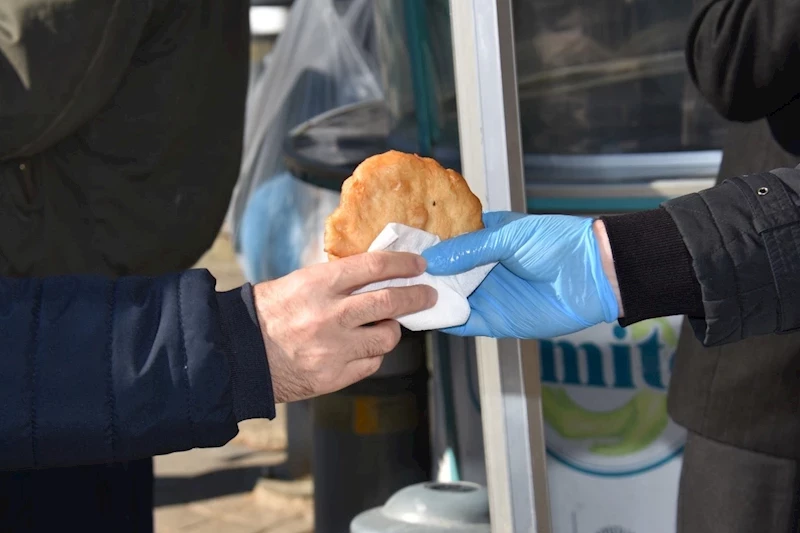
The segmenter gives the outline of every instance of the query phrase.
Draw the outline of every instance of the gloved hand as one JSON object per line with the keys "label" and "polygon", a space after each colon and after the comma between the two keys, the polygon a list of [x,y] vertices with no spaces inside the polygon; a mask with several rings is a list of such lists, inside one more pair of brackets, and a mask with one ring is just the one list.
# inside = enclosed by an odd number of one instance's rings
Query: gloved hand
{"label": "gloved hand", "polygon": [[500,262],[470,297],[471,314],[467,324],[444,331],[454,335],[527,338],[549,338],[581,330],[604,321],[611,322],[618,318],[619,308],[614,291],[602,267],[599,249],[592,227],[592,219],[570,216],[528,216],[511,212],[493,212],[484,214],[485,229],[450,239],[428,249],[422,254],[428,262],[427,272],[434,275],[454,275],[484,264]]}

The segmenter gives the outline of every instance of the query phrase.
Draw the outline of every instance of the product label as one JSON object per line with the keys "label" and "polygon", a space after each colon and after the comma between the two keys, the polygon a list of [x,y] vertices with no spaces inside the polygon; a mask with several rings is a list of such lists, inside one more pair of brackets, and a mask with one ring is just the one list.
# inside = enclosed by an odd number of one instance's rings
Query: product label
{"label": "product label", "polygon": [[[675,533],[677,497],[685,432],[668,418],[666,397],[682,316],[645,321],[622,329],[616,324],[603,324],[572,335],[541,341],[540,350],[543,408],[548,459],[547,464],[553,533]],[[464,479],[485,483],[484,454],[476,361],[474,356],[452,359],[456,420],[459,437],[459,468]]]}
{"label": "product label", "polygon": [[540,345],[542,387],[552,511],[555,533],[596,533],[605,532],[650,533],[670,533],[674,531],[676,500],[681,454],[685,441],[685,431],[671,421],[667,413],[667,391],[681,318],[673,317],[646,321],[624,329],[616,325],[601,325],[573,335],[542,341]]}

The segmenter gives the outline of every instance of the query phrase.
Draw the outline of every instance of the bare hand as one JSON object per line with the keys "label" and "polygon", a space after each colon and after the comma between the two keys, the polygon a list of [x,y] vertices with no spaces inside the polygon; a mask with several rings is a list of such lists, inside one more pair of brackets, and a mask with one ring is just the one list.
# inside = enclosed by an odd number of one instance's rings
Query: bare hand
{"label": "bare hand", "polygon": [[426,269],[424,259],[412,253],[371,252],[305,268],[279,279],[254,286],[255,301],[267,353],[276,403],[293,401],[337,391],[376,372],[385,354],[393,350],[400,340],[400,327],[394,318],[431,308],[435,303],[438,295],[434,289],[423,285],[385,289],[352,296],[354,291],[373,282],[418,276]]}

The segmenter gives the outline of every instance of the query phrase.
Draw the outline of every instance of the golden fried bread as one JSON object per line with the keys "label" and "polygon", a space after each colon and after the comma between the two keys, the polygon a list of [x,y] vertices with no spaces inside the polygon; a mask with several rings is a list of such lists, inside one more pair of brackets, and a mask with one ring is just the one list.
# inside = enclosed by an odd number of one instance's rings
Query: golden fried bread
{"label": "golden fried bread", "polygon": [[326,253],[331,260],[366,252],[373,241],[388,223],[398,223],[433,233],[443,240],[483,228],[481,204],[461,175],[453,170],[444,168],[432,159],[395,151],[391,151],[365,159],[342,185],[339,207],[326,219],[324,241]]}

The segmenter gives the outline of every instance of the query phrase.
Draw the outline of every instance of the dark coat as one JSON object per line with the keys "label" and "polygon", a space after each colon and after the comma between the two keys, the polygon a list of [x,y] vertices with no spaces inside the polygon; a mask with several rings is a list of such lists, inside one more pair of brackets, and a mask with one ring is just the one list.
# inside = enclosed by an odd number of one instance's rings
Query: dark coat
{"label": "dark coat", "polygon": [[[248,69],[249,32],[248,3],[243,0],[209,1],[202,0],[1,0],[0,5],[0,276],[21,277],[68,274],[155,275],[189,268],[211,244],[222,222],[239,169]],[[0,531],[44,532],[64,529],[145,533],[152,529],[152,464],[146,453],[123,444],[124,433],[117,433],[113,454],[103,453],[104,459],[143,457],[138,460],[92,466],[0,473]],[[28,339],[23,352],[12,352],[4,339],[2,381],[21,379],[1,394],[14,390],[29,402],[27,410],[12,415],[7,412],[0,425],[19,424],[16,446],[55,436],[57,407],[33,401],[36,379],[11,372],[9,357],[26,357],[32,372],[36,361],[30,327],[5,321],[1,339],[12,333]],[[100,443],[64,447],[59,460],[42,440],[26,460],[10,443],[4,443],[1,463],[8,468],[82,462]],[[80,363],[93,352],[73,346],[73,361],[62,361],[52,374],[85,378],[85,392],[104,385]],[[168,365],[166,360],[139,378],[165,381]],[[54,331],[45,320],[36,333],[38,342]],[[88,436],[87,419],[72,429]],[[27,421],[19,417],[35,408],[37,416]],[[68,345],[69,339],[53,335],[50,341]],[[158,323],[146,322],[141,334],[147,334]],[[116,420],[117,431],[122,431],[122,419]],[[94,339],[99,347],[109,340]],[[30,378],[27,390],[18,388]]]}
{"label": "dark coat", "polygon": [[[224,293],[215,293],[215,280],[207,271],[193,270],[159,277],[126,277],[116,280],[95,276],[66,276],[32,279],[0,278],[0,406],[0,470],[29,472],[33,469],[129,461],[192,448],[222,446],[237,433],[237,422],[251,418],[273,418],[275,413],[270,375],[250,285]],[[127,507],[146,498],[131,489],[129,478],[92,487],[78,471],[78,486],[90,490],[76,498],[97,505],[96,513],[82,519],[83,530],[115,526],[127,531],[141,526],[151,509],[143,506],[138,513]],[[47,493],[59,499],[55,502],[39,502],[36,491],[10,494],[1,501],[7,522],[0,528],[15,531],[41,530],[66,518],[53,510],[73,497],[46,487]],[[71,476],[53,470],[48,476],[69,485]],[[15,480],[36,478],[17,477],[8,473],[7,483],[12,486]],[[110,513],[113,509],[125,511],[114,517]]]}
{"label": "dark coat", "polygon": [[[687,56],[690,74],[703,95],[723,116],[732,121],[724,151],[719,180],[781,167],[794,168],[800,161],[799,132],[800,104],[796,99],[800,92],[800,3],[775,0],[717,0],[698,2],[689,34]],[[756,336],[736,343],[706,348],[693,335],[687,322],[680,340],[670,385],[669,410],[676,422],[705,437],[738,447],[784,457],[800,459],[800,333]],[[785,268],[800,269],[800,232],[793,229],[779,233],[792,254],[784,256]],[[720,217],[735,211],[736,199],[720,197]],[[773,295],[775,305],[765,301],[761,311],[774,307],[779,299],[789,300],[800,296],[789,292],[788,286],[781,294]],[[741,272],[727,280],[734,286],[754,280],[753,273]],[[725,245],[730,249],[745,241],[745,236],[732,230]],[[786,177],[797,188],[796,178],[790,171]],[[740,298],[754,297],[762,289],[752,288],[755,293]],[[790,202],[797,203],[796,193]]]}
{"label": "dark coat", "polygon": [[194,448],[223,445],[237,433],[237,422],[253,417],[272,418],[274,411],[268,367],[250,285],[224,293],[215,293],[215,279],[205,270],[192,270],[159,277],[126,277],[115,280],[94,276],[70,276],[17,280],[0,277],[0,344],[4,349],[0,378],[0,438],[3,442],[0,469],[9,470],[47,468],[137,459]]}

